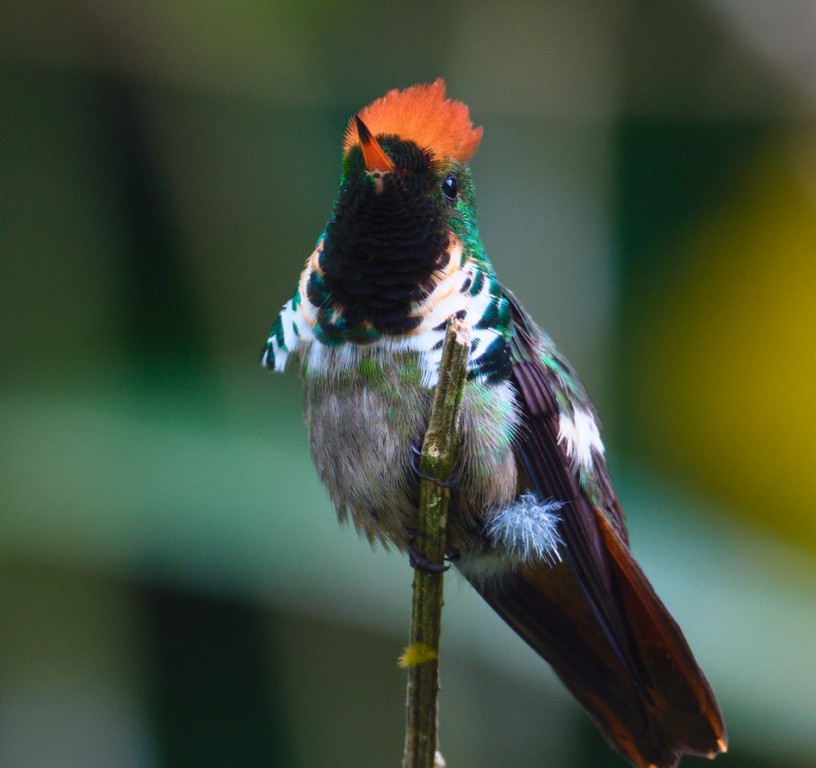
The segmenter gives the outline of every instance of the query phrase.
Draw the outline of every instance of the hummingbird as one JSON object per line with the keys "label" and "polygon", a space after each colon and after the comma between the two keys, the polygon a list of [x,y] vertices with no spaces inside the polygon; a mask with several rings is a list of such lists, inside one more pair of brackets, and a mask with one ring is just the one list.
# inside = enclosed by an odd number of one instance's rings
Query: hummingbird
{"label": "hummingbird", "polygon": [[482,139],[482,128],[474,127],[466,104],[446,98],[444,80],[390,91],[352,117],[344,134],[341,184],[329,219],[301,273],[294,295],[285,303],[262,350],[262,365],[281,373],[294,356],[304,381],[304,411],[314,463],[342,522],[349,520],[367,540],[409,554],[414,567],[427,567],[415,552],[419,479],[415,455],[427,428],[447,322],[454,315],[470,328],[467,378],[461,404],[458,458],[453,470],[447,534],[448,556],[458,570],[513,630],[548,662],[613,747],[636,768],[673,768],[685,753],[713,757],[727,749],[727,736],[717,702],[683,635],[630,552],[624,513],[609,478],[596,410],[570,363],[498,278],[482,244],[476,213],[476,198],[469,162]]}

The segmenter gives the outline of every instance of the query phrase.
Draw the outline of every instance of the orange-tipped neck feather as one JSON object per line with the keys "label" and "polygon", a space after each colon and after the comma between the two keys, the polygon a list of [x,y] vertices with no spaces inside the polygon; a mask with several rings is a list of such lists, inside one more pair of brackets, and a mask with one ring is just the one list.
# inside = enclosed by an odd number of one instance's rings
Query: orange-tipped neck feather
{"label": "orange-tipped neck feather", "polygon": [[359,142],[363,146],[367,167],[368,161],[364,146],[365,140],[360,130],[358,120],[363,122],[371,136],[394,135],[403,140],[412,141],[420,147],[431,152],[436,160],[442,162],[456,161],[466,163],[477,149],[482,135],[482,127],[474,128],[470,119],[468,107],[464,103],[445,98],[445,81],[439,77],[434,83],[415,85],[402,91],[393,90],[363,109],[350,122],[345,134],[344,149],[346,153]]}

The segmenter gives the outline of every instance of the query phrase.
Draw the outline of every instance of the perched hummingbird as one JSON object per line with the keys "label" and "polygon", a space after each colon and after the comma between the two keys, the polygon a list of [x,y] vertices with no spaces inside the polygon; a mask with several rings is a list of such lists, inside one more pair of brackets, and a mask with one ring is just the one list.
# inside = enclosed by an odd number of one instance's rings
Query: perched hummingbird
{"label": "perched hummingbird", "polygon": [[477,224],[474,187],[468,164],[480,141],[483,130],[472,126],[467,105],[446,98],[444,80],[389,92],[352,118],[344,135],[342,179],[332,214],[301,274],[297,289],[276,320],[262,354],[263,365],[282,372],[292,354],[299,360],[305,387],[305,415],[314,461],[342,522],[348,518],[367,539],[411,553],[419,499],[415,453],[425,435],[447,321],[454,314],[471,327],[471,346],[461,416],[459,457],[454,472],[447,536],[448,553],[458,569],[491,606],[550,665],[615,748],[637,768],[672,768],[684,753],[713,757],[727,749],[727,738],[717,703],[681,632],[630,553],[624,515],[609,478],[595,409],[570,364],[497,278],[485,252]]}

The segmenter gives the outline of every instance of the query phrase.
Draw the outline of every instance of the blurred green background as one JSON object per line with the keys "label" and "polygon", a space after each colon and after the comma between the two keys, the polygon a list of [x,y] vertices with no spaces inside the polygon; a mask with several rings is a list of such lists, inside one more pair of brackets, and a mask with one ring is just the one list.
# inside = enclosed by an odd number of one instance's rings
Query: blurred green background
{"label": "blurred green background", "polygon": [[[0,323],[0,425],[0,767],[165,768],[397,766],[402,752],[404,676],[395,663],[407,635],[411,572],[403,557],[375,552],[337,524],[309,460],[296,375],[265,375],[257,365],[258,351],[330,211],[340,171],[340,140],[349,115],[389,89],[443,76],[486,134],[474,162],[482,234],[502,281],[512,288],[577,366],[602,412],[610,463],[629,518],[634,551],[682,626],[721,700],[733,747],[716,765],[735,768],[816,766],[816,79],[816,8],[812,2],[593,0],[573,2],[362,2],[5,0],[0,28]],[[448,579],[443,634],[442,747],[451,768],[589,768],[623,766],[537,658],[454,575]]]}

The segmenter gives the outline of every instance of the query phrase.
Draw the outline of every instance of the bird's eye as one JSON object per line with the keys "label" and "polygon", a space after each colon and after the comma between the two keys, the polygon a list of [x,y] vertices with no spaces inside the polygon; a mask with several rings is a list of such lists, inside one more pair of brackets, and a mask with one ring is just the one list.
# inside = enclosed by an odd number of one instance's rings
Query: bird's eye
{"label": "bird's eye", "polygon": [[450,173],[444,180],[441,185],[442,192],[447,199],[452,202],[456,199],[458,191],[456,176]]}

